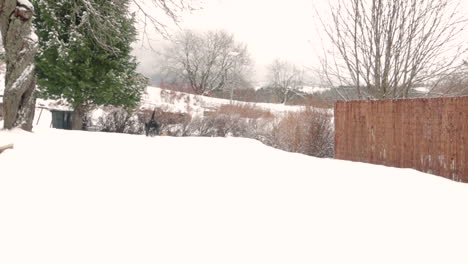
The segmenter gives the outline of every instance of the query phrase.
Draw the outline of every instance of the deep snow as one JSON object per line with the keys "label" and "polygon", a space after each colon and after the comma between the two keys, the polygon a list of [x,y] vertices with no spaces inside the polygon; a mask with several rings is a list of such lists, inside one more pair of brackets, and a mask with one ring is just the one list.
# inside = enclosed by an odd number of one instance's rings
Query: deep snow
{"label": "deep snow", "polygon": [[37,127],[34,133],[18,131],[0,131],[0,143],[15,143],[15,148],[0,154],[0,263],[58,263],[182,263],[269,263],[357,263],[361,264],[468,263],[468,185],[407,169],[397,169],[358,163],[314,158],[273,149],[253,140],[237,138],[194,138],[148,137],[94,132],[76,132]]}

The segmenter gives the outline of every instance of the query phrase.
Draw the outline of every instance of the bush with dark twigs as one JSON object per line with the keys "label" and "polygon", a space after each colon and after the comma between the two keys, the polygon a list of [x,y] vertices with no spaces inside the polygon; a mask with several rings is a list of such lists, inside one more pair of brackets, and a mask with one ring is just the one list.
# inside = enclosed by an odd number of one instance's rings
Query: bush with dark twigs
{"label": "bush with dark twigs", "polygon": [[283,117],[275,116],[271,112],[247,105],[225,105],[212,112],[208,112],[202,117],[193,117],[186,113],[176,113],[165,111],[160,108],[130,112],[122,108],[106,109],[105,114],[99,117],[97,124],[91,124],[101,131],[134,134],[144,134],[144,125],[151,117],[154,109],[156,120],[160,126],[160,135],[171,136],[192,136],[215,137],[225,137],[229,136],[250,138],[258,140],[267,145],[290,152],[295,152],[318,157],[333,157],[334,134],[332,116],[325,111],[308,107],[303,111],[286,113]]}

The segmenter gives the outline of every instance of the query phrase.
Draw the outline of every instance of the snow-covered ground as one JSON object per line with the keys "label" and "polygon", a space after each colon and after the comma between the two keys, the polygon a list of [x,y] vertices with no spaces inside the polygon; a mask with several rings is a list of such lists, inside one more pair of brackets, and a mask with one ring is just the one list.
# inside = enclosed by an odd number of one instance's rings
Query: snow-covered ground
{"label": "snow-covered ground", "polygon": [[[230,100],[196,95],[180,92],[165,90],[155,87],[148,86],[142,100],[142,107],[148,109],[159,107],[171,112],[189,113],[195,116],[203,116],[204,111],[212,111],[223,105],[227,105],[231,103]],[[279,115],[288,112],[294,112],[301,111],[305,109],[303,106],[293,106],[280,104],[264,103],[254,103],[238,101],[233,101],[233,104],[257,107],[261,109],[266,110]],[[322,110],[328,113],[332,114],[332,110]]]}
{"label": "snow-covered ground", "polygon": [[34,133],[18,131],[0,131],[0,145],[14,142],[15,148],[0,154],[0,264],[61,263],[139,263],[204,263],[256,263],[325,263],[394,264],[437,263],[468,264],[468,185],[411,170],[316,158],[276,150],[253,140],[238,138],[188,138],[154,137],[92,132],[58,130],[37,126]]}

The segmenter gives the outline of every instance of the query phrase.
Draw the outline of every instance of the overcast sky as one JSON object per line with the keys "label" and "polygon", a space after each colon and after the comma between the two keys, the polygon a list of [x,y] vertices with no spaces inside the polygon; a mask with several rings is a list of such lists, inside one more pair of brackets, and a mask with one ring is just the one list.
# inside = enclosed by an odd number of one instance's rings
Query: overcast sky
{"label": "overcast sky", "polygon": [[[312,0],[204,0],[203,10],[183,15],[183,22],[179,25],[183,28],[208,29],[225,29],[234,34],[237,40],[247,43],[250,52],[255,62],[255,78],[260,81],[264,79],[266,65],[276,58],[284,58],[301,65],[310,65],[317,62],[315,50],[320,42],[316,32],[316,26],[313,18],[315,13]],[[139,43],[135,52],[140,62],[140,70],[146,74],[150,74],[154,68],[156,55],[146,46]],[[156,35],[152,41],[154,49],[163,44]]]}
{"label": "overcast sky", "polygon": [[[250,52],[255,63],[255,79],[262,82],[265,78],[266,67],[273,59],[278,58],[287,59],[297,64],[310,67],[319,66],[317,57],[322,51],[320,35],[324,38],[323,33],[319,33],[321,27],[318,21],[314,5],[322,16],[328,14],[328,0],[203,0],[202,10],[182,15],[181,28],[208,29],[224,29],[234,34],[237,40],[244,42],[248,45]],[[140,71],[148,76],[154,73],[155,60],[156,54],[146,45],[141,46],[141,42],[136,45],[135,53],[140,63]],[[156,50],[164,44],[158,34],[153,34],[152,45]],[[468,0],[461,0],[461,8],[463,13],[467,13]]]}

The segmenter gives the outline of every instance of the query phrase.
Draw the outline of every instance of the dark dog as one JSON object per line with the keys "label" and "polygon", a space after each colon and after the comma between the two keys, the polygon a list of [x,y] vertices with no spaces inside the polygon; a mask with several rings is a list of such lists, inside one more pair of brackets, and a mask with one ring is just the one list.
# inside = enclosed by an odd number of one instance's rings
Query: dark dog
{"label": "dark dog", "polygon": [[149,122],[145,123],[145,128],[146,136],[152,136],[159,135],[160,124],[156,121],[155,116],[155,109],[152,114],[152,116]]}

